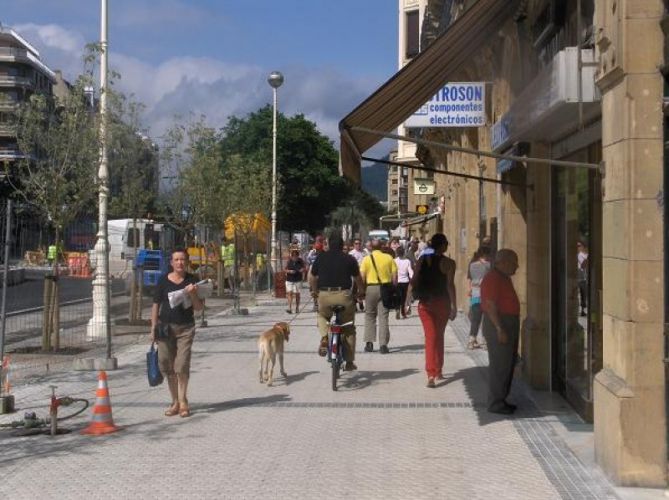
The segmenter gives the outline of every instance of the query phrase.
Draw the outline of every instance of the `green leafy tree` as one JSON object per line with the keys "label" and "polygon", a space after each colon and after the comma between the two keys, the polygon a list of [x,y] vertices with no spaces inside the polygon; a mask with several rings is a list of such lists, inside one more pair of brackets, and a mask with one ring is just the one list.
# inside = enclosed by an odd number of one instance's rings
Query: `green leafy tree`
{"label": "green leafy tree", "polygon": [[145,133],[141,126],[141,113],[144,106],[119,92],[110,92],[108,149],[110,180],[110,199],[109,212],[111,217],[138,219],[155,210],[158,180],[158,149]]}
{"label": "green leafy tree", "polygon": [[[34,94],[20,107],[15,117],[17,144],[24,157],[16,163],[13,170],[6,173],[16,195],[24,200],[54,231],[56,249],[61,248],[61,235],[64,228],[81,215],[84,210],[91,207],[97,193],[96,184],[96,173],[99,161],[100,146],[98,136],[97,117],[87,98],[86,89],[90,84],[92,73],[88,71],[80,76],[65,96],[57,100],[48,95]],[[44,350],[59,348],[58,269],[58,257],[53,262],[55,279],[45,281],[45,301],[42,346]]]}
{"label": "green leafy tree", "polygon": [[205,118],[201,117],[184,124],[179,117],[166,134],[161,156],[165,170],[169,172],[172,182],[169,190],[161,198],[161,204],[165,215],[170,224],[183,234],[186,245],[196,226],[204,226],[219,230],[223,228],[225,219],[229,212],[229,208],[224,191],[224,185],[221,173],[221,152],[219,146],[220,137],[214,129],[206,125]]}
{"label": "green leafy tree", "polygon": [[[277,224],[280,229],[292,231],[303,229],[314,232],[324,227],[329,213],[341,203],[349,193],[346,183],[338,174],[338,156],[330,140],[318,131],[315,125],[300,114],[289,118],[280,113],[277,118],[277,167],[279,184],[277,210]],[[231,117],[224,129],[220,146],[224,159],[237,155],[247,163],[262,166],[271,174],[272,156],[272,107],[266,106],[244,118]]]}

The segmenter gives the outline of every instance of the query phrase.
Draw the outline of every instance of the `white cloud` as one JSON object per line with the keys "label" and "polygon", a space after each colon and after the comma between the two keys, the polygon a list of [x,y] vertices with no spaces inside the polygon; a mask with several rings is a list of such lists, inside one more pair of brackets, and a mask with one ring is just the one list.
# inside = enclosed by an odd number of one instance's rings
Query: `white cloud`
{"label": "white cloud", "polygon": [[[122,75],[118,85],[120,89],[146,105],[145,120],[153,137],[158,138],[172,122],[174,115],[206,115],[209,124],[217,128],[223,127],[231,115],[243,116],[272,101],[272,92],[266,81],[269,70],[258,66],[226,62],[218,59],[203,57],[175,57],[155,65],[129,55],[111,51],[110,66]],[[338,144],[338,121],[376,89],[376,82],[351,78],[346,75],[324,68],[291,67],[284,70],[285,82],[279,90],[279,110],[288,115],[301,113],[316,123],[320,131]],[[85,43],[82,35],[57,25],[24,24],[15,28],[28,40],[40,49],[45,63],[54,69],[61,69],[66,77],[73,79],[82,69],[81,57]]]}
{"label": "white cloud", "polygon": [[54,49],[65,52],[78,54],[82,51],[85,43],[83,37],[79,34],[68,30],[58,25],[53,24],[43,25],[29,23],[14,26],[14,29],[30,42],[32,39],[37,38],[42,44],[50,49]]}

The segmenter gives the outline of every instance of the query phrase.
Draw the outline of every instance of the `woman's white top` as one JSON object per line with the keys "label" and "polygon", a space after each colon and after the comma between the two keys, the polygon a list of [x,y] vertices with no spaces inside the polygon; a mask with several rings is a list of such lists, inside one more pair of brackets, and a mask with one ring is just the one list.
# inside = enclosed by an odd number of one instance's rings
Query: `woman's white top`
{"label": "woman's white top", "polygon": [[397,266],[398,272],[398,283],[408,283],[413,276],[413,271],[410,259],[405,258],[401,258],[397,257],[395,260]]}

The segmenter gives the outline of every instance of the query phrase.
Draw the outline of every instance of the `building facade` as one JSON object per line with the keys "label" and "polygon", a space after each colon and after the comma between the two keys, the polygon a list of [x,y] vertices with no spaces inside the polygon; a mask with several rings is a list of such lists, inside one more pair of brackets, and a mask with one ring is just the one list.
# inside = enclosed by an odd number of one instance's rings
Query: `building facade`
{"label": "building facade", "polygon": [[[521,351],[524,374],[533,387],[560,392],[585,420],[594,422],[596,458],[608,474],[619,484],[655,486],[666,485],[667,441],[664,352],[665,310],[663,194],[664,173],[663,76],[665,36],[661,25],[666,10],[662,1],[589,1],[533,0],[518,2],[490,35],[489,42],[471,52],[470,62],[459,67],[451,81],[491,82],[486,127],[423,129],[423,137],[451,145],[527,158],[552,159],[553,163],[488,158],[431,147],[420,147],[416,155],[449,172],[498,178],[504,185],[437,174],[437,194],[447,198],[442,225],[454,244],[449,251],[458,264],[457,284],[460,298],[465,296],[467,263],[485,235],[493,236],[497,247],[510,247],[518,253],[521,265],[514,282],[521,298],[523,319]],[[425,33],[433,29],[435,38],[451,27],[474,1],[434,1],[430,6],[443,12],[439,22],[423,23]]]}
{"label": "building facade", "polygon": [[485,88],[485,118],[474,126],[427,126],[399,131],[417,140],[418,147],[409,151],[403,141],[398,144],[398,163],[413,169],[409,175],[409,209],[423,199],[412,197],[413,184],[428,190],[432,226],[417,223],[419,235],[427,238],[436,230],[445,232],[450,239],[449,254],[457,262],[456,285],[459,297],[466,297],[468,262],[486,236],[494,247],[515,249],[521,265],[513,279],[521,302],[521,370],[532,387],[561,394],[585,420],[594,424],[596,460],[618,485],[664,487],[667,482],[667,387],[669,284],[667,210],[663,195],[669,179],[664,150],[669,138],[668,41],[668,8],[662,0],[432,0],[424,3],[400,0],[400,62],[407,56],[402,40],[406,12],[418,7],[421,31],[418,55],[340,122],[342,173],[356,181],[363,153],[383,136],[389,137],[449,82],[474,83]]}
{"label": "building facade", "polygon": [[14,162],[21,157],[16,141],[15,131],[12,126],[13,116],[19,104],[27,99],[32,94],[36,92],[51,95],[56,81],[56,74],[42,62],[38,50],[12,29],[0,25],[0,161]]}

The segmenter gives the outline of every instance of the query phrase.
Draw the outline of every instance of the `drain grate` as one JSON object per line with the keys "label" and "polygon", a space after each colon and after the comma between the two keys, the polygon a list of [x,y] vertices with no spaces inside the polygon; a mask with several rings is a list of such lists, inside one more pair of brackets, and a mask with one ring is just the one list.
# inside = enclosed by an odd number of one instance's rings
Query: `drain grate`
{"label": "drain grate", "polygon": [[306,402],[284,401],[272,401],[274,402],[244,403],[239,403],[231,402],[228,404],[224,403],[218,406],[226,408],[251,407],[292,408],[323,408],[346,409],[454,409],[486,408],[483,403],[460,402]]}

